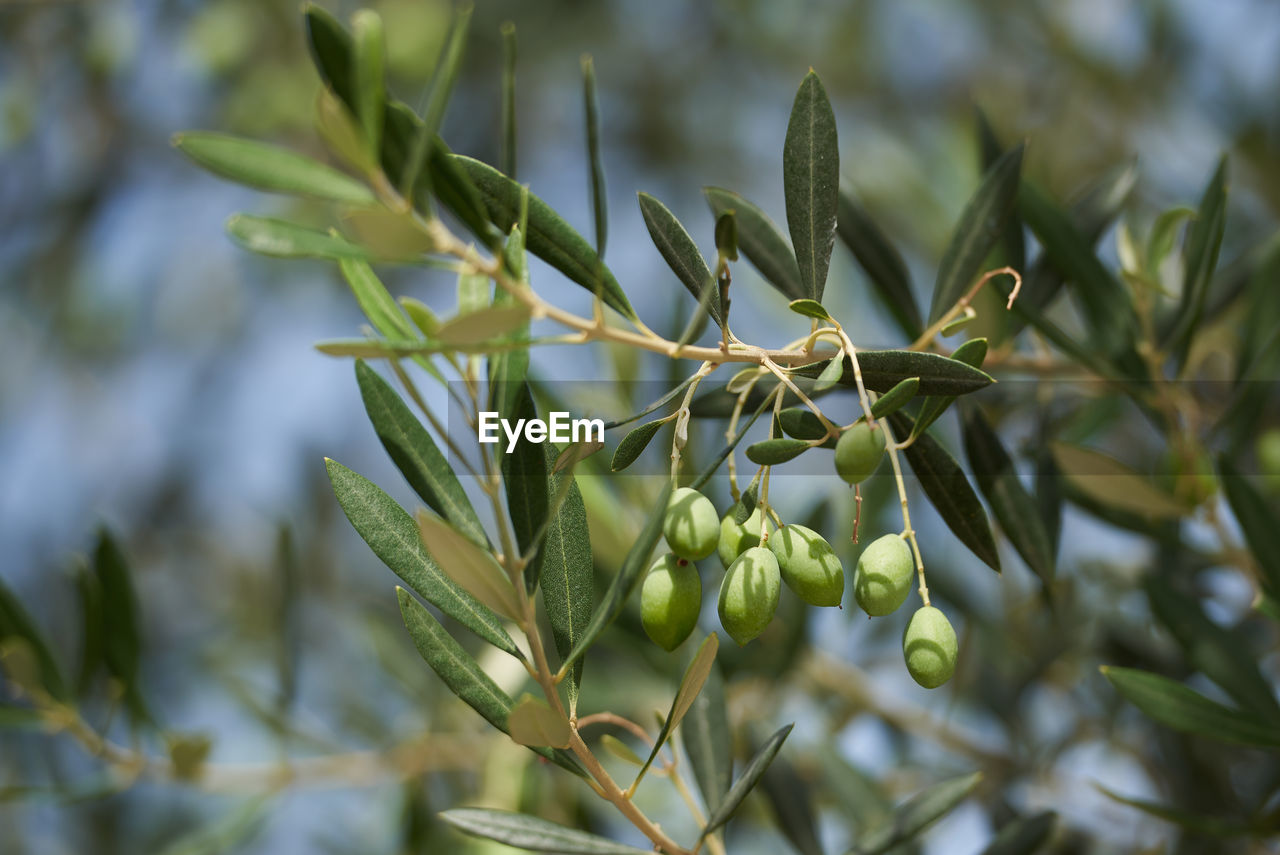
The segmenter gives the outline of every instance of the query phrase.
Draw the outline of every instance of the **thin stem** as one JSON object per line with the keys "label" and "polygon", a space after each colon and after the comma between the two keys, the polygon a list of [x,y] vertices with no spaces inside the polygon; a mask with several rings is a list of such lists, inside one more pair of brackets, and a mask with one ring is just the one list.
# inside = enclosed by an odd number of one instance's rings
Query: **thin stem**
{"label": "thin stem", "polygon": [[1006,310],[1011,309],[1020,291],[1022,279],[1018,271],[1011,267],[1006,266],[984,273],[974,284],[955,304],[913,342],[909,349],[914,350],[922,350],[929,346],[937,334],[968,309],[970,303],[985,284],[1000,275],[1008,275],[1014,278],[1015,284],[1007,299]]}

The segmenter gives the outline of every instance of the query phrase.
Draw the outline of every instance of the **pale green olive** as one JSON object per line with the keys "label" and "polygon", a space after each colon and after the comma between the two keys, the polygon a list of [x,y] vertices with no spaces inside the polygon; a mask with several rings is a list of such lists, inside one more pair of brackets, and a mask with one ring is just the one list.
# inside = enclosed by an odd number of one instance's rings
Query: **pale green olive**
{"label": "pale green olive", "polygon": [[701,607],[702,589],[699,573],[693,564],[669,553],[660,556],[651,564],[641,588],[641,609],[642,623],[646,633],[655,643],[669,651],[674,650],[687,638],[696,626]]}
{"label": "pale green olive", "polygon": [[957,638],[954,629],[943,612],[931,605],[917,609],[904,631],[903,648],[907,668],[913,679],[924,688],[933,689],[945,684],[954,674],[958,652]]}
{"label": "pale green olive", "polygon": [[857,484],[869,477],[876,469],[884,453],[886,445],[884,429],[873,429],[866,421],[861,421],[842,433],[836,444],[835,453],[835,466],[838,476],[850,484]]}
{"label": "pale green olive", "polygon": [[844,591],[844,572],[841,562],[828,542],[813,530],[796,524],[789,524],[779,529],[768,541],[768,547],[778,560],[782,580],[805,602],[818,606],[840,606]]}
{"label": "pale green olive", "polygon": [[726,572],[719,591],[718,610],[722,626],[734,641],[741,646],[746,644],[760,635],[772,620],[779,602],[781,582],[777,558],[767,548],[753,547],[748,549],[732,563]]}
{"label": "pale green olive", "polygon": [[706,557],[716,550],[720,534],[717,513],[711,501],[697,491],[690,488],[680,488],[672,492],[663,526],[664,536],[672,552],[679,557],[691,560],[699,560]]}
{"label": "pale green olive", "polygon": [[903,538],[896,534],[887,534],[870,543],[863,551],[858,560],[854,587],[855,599],[869,616],[887,616],[903,604],[910,590],[914,571],[911,549]]}

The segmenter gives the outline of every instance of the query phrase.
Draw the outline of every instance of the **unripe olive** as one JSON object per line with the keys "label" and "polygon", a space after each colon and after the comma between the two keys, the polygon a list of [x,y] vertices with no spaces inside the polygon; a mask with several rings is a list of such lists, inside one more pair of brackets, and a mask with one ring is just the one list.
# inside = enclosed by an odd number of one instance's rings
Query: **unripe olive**
{"label": "unripe olive", "polygon": [[1262,433],[1256,441],[1256,453],[1260,470],[1263,476],[1263,483],[1269,491],[1280,492],[1280,429],[1273,428]]}
{"label": "unripe olive", "polygon": [[[724,516],[720,524],[720,537],[717,549],[722,564],[726,569],[743,553],[748,549],[760,545],[762,519],[761,510],[757,506],[743,524],[734,522],[732,511]],[[765,531],[772,533],[772,525],[765,520]]]}
{"label": "unripe olive", "polygon": [[904,631],[903,648],[907,669],[915,681],[924,688],[933,689],[947,682],[954,674],[958,650],[956,634],[947,617],[937,607],[925,606],[915,612]]}
{"label": "unripe olive", "polygon": [[851,484],[857,484],[869,477],[876,469],[883,455],[886,445],[884,429],[873,429],[866,421],[861,421],[841,434],[835,449],[835,467],[838,475],[845,481]]}
{"label": "unripe olive", "polygon": [[738,645],[744,645],[761,634],[773,618],[779,602],[781,582],[778,561],[767,548],[753,547],[748,549],[732,563],[726,572],[719,591],[718,610],[723,628]]}
{"label": "unripe olive", "polygon": [[706,557],[716,550],[720,534],[716,510],[710,500],[697,491],[690,488],[680,488],[672,492],[663,526],[664,537],[675,556],[691,560],[698,560]]}
{"label": "unripe olive", "polygon": [[695,628],[701,608],[702,588],[697,568],[691,563],[669,553],[658,557],[651,565],[643,583],[641,593],[641,613],[643,626],[649,638],[667,651],[675,650]]}
{"label": "unripe olive", "polygon": [[911,549],[899,534],[887,534],[870,543],[864,550],[858,560],[854,587],[855,599],[868,615],[875,616],[888,615],[902,605],[909,593],[914,570]]}
{"label": "unripe olive", "polygon": [[844,572],[841,562],[827,541],[810,528],[790,523],[769,538],[768,547],[778,560],[782,580],[805,602],[818,606],[840,606],[844,591]]}

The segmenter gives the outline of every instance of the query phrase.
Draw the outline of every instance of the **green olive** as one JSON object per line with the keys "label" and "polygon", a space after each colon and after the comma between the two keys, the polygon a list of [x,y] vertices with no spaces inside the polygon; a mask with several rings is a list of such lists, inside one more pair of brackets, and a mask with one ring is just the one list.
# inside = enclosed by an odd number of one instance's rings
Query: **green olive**
{"label": "green olive", "polygon": [[858,560],[854,587],[855,599],[868,615],[881,616],[890,614],[902,605],[909,593],[914,570],[911,549],[903,538],[896,534],[887,534],[870,543],[864,550]]}
{"label": "green olive", "polygon": [[841,434],[835,449],[835,467],[838,475],[845,481],[851,484],[857,484],[869,477],[876,469],[884,453],[886,445],[884,429],[873,429],[866,421],[861,421]]}
{"label": "green olive", "polygon": [[772,619],[778,606],[781,584],[778,560],[767,548],[751,547],[736,559],[727,570],[721,585],[718,601],[718,611],[723,628],[738,645],[744,645],[760,635]]}
{"label": "green olive", "polygon": [[706,557],[716,550],[720,534],[716,510],[710,500],[697,491],[690,488],[679,488],[672,493],[663,526],[664,536],[672,552],[679,557],[691,560],[699,560]]}
{"label": "green olive", "polygon": [[844,591],[844,572],[841,562],[827,541],[810,528],[790,523],[769,538],[768,547],[778,560],[782,580],[805,602],[818,606],[840,606]]}
{"label": "green olive", "polygon": [[668,553],[660,556],[651,564],[642,586],[641,595],[641,613],[643,626],[649,638],[667,651],[674,650],[687,638],[696,626],[701,607],[702,587],[697,569],[692,563]]}
{"label": "green olive", "polygon": [[1260,470],[1263,476],[1263,485],[1272,492],[1280,492],[1280,429],[1273,428],[1261,433],[1256,442],[1256,453]]}
{"label": "green olive", "polygon": [[927,689],[937,688],[947,682],[954,674],[958,652],[957,639],[954,629],[943,612],[933,606],[925,606],[915,612],[904,631],[903,642],[904,656],[909,673],[918,684]]}
{"label": "green olive", "polygon": [[[750,548],[759,545],[761,536],[761,510],[757,507],[743,524],[734,523],[732,511],[720,521],[720,537],[718,547],[719,558],[723,566],[727,568],[743,553]],[[773,531],[772,525],[765,521],[765,529],[768,533]]]}

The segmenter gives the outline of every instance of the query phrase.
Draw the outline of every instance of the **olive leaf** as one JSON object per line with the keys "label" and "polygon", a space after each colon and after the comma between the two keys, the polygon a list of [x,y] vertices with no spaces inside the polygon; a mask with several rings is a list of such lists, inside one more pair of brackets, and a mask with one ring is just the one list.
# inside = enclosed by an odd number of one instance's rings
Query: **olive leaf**
{"label": "olive leaf", "polygon": [[355,113],[363,130],[366,143],[374,157],[380,151],[386,98],[384,59],[385,48],[383,26],[380,16],[372,10],[362,9],[353,15],[354,70],[353,91],[355,98]]}
{"label": "olive leaf", "polygon": [[582,69],[586,135],[592,210],[594,219],[596,252],[603,259],[607,237],[607,198],[604,173],[599,140],[600,130],[599,108],[596,90],[596,80],[593,59],[588,55],[584,55],[581,62]]}
{"label": "olive leaf", "polygon": [[1180,301],[1167,337],[1160,343],[1172,353],[1179,372],[1184,367],[1190,349],[1192,338],[1202,316],[1225,231],[1227,192],[1227,158],[1223,154],[1204,191],[1194,220],[1189,230],[1184,252],[1184,274]]}
{"label": "olive leaf", "polygon": [[837,234],[851,251],[870,279],[873,286],[901,330],[912,342],[921,335],[925,327],[912,288],[909,272],[900,253],[856,200],[851,191],[842,188],[839,195]]}
{"label": "olive leaf", "polygon": [[920,377],[912,377],[903,380],[881,396],[872,404],[871,415],[877,419],[885,417],[900,409],[912,400],[919,390],[920,384]]}
{"label": "olive leaf", "polygon": [[729,790],[732,779],[732,742],[725,698],[724,679],[718,664],[711,662],[702,690],[691,702],[681,734],[681,740],[693,771],[694,776],[708,810],[714,812],[719,806]]}
{"label": "olive leaf", "polygon": [[839,183],[839,154],[835,118],[824,87],[812,68],[803,80],[795,97],[784,142],[783,159],[784,193],[788,225],[795,253],[801,284],[806,294],[815,301],[822,300],[834,241],[837,216]]}
{"label": "olive leaf", "polygon": [[973,791],[981,780],[981,772],[943,781],[928,788],[909,799],[896,809],[885,824],[861,838],[851,851],[850,855],[883,855],[899,845],[914,838],[936,821],[951,811]]}
{"label": "olive leaf", "polygon": [[1029,816],[1016,818],[1002,826],[990,844],[979,855],[1033,855],[1041,850],[1044,845],[1052,836],[1056,822],[1056,813],[1052,811],[1045,811]]}
{"label": "olive leaf", "polygon": [[1218,469],[1227,501],[1240,526],[1247,544],[1259,566],[1264,587],[1274,596],[1280,595],[1280,515],[1276,514],[1275,506],[1262,496],[1259,492],[1237,469],[1227,457],[1221,456],[1218,462]]}
{"label": "olive leaf", "polygon": [[508,713],[507,724],[509,734],[515,742],[528,746],[548,746],[556,748],[566,748],[570,743],[572,735],[569,723],[563,714],[555,711],[543,700],[534,697],[528,693],[524,693]]}
{"label": "olive leaf", "polygon": [[637,459],[662,426],[671,421],[674,416],[669,416],[648,422],[630,431],[621,441],[616,449],[610,465],[611,471],[617,472],[626,469]]}
{"label": "olive leaf", "polygon": [[259,189],[275,192],[302,195],[356,205],[374,204],[375,198],[371,190],[361,182],[310,158],[276,146],[213,132],[190,131],[173,135],[172,144],[194,162],[217,175]]}
{"label": "olive leaf", "polygon": [[376,255],[370,249],[350,242],[343,238],[283,220],[236,213],[226,221],[226,231],[237,244],[255,253],[279,258],[301,258],[308,257],[338,260],[346,259],[369,260]]}
{"label": "olive leaf", "polygon": [[630,789],[633,794],[662,747],[683,720],[704,686],[714,665],[718,647],[718,636],[714,633],[710,633],[699,646],[685,672],[679,688],[650,753],[642,765]]}
{"label": "olive leaf", "polygon": [[427,551],[440,567],[454,582],[492,610],[513,620],[521,620],[522,612],[516,594],[502,568],[489,551],[477,545],[451,525],[427,510],[420,509],[416,516],[421,537]]}
{"label": "olive leaf", "polygon": [[[713,280],[713,276],[696,244],[685,228],[664,204],[650,194],[639,192],[638,197],[641,214],[651,238],[663,258],[679,280],[696,299],[701,299],[707,282]],[[707,311],[717,323],[723,323],[718,294],[712,294]]]}
{"label": "olive leaf", "polygon": [[1268,720],[1249,712],[1229,708],[1169,678],[1135,669],[1102,666],[1102,673],[1122,695],[1150,718],[1176,731],[1204,736],[1218,741],[1269,748],[1280,747],[1280,729],[1273,720]]}
{"label": "olive leaf", "polygon": [[436,339],[444,345],[465,345],[494,340],[524,328],[530,318],[529,308],[521,304],[496,305],[463,314],[443,322],[436,332]]}
{"label": "olive leaf", "polygon": [[[979,369],[956,359],[930,353],[899,350],[868,350],[857,353],[863,382],[868,390],[886,393],[902,381],[914,377],[919,379],[918,395],[962,395],[980,390],[994,382],[991,377]],[[806,377],[820,377],[829,366],[831,359],[796,367],[791,373]],[[842,386],[857,387],[851,363],[846,355],[838,382]]]}
{"label": "olive leaf", "polygon": [[789,723],[774,733],[749,761],[742,774],[733,784],[717,807],[709,812],[709,816],[700,836],[700,840],[705,838],[726,823],[731,818],[747,795],[751,792],[778,753],[794,725]]}
{"label": "olive leaf", "polygon": [[831,320],[830,315],[824,307],[816,300],[806,298],[804,299],[794,300],[789,303],[789,308],[794,312],[800,315],[820,320]]}
{"label": "olive leaf", "polygon": [[479,808],[457,808],[441,812],[440,818],[466,834],[499,842],[517,848],[534,851],[558,853],[562,855],[652,855],[651,850],[643,850],[617,843],[605,838],[559,825],[536,817],[511,812]]}
{"label": "olive leaf", "polygon": [[1062,442],[1053,442],[1050,446],[1054,461],[1068,483],[1096,502],[1126,513],[1154,519],[1170,519],[1182,517],[1186,510],[1181,503],[1149,480],[1121,462],[1100,452]]}
{"label": "olive leaf", "polygon": [[[69,693],[60,667],[45,637],[12,590],[0,579],[0,652],[13,649],[14,640],[25,645],[34,663],[34,672],[32,676],[53,699],[61,701],[68,699]],[[104,637],[99,631],[95,641],[101,643]],[[89,577],[96,583],[96,573]],[[5,672],[0,668],[0,676]]]}
{"label": "olive leaf", "polygon": [[[956,400],[956,396],[949,395],[926,397],[916,418],[914,434],[919,435],[928,429]],[[988,349],[988,342],[986,338],[978,338],[963,342],[951,355],[952,359],[980,369],[985,360]]]}
{"label": "olive leaf", "polygon": [[[548,520],[540,551],[542,565],[539,581],[544,606],[558,655],[565,658],[584,634],[591,620],[594,603],[594,564],[586,508],[581,491],[571,472],[553,474],[547,485],[554,504],[556,494],[565,491],[559,505],[551,504],[548,512],[554,515]],[[569,673],[567,690],[571,711],[576,709],[583,668],[583,659],[578,659]],[[548,445],[548,459],[552,449]]]}
{"label": "olive leaf", "polygon": [[784,463],[798,456],[812,447],[810,443],[800,439],[776,438],[755,443],[746,448],[746,456],[753,462],[759,465],[775,465]]}
{"label": "olive leaf", "polygon": [[729,211],[734,211],[737,227],[739,248],[767,281],[790,300],[813,297],[802,282],[794,253],[781,233],[764,212],[736,193],[720,188],[707,186],[703,188],[704,195],[717,218]]}

